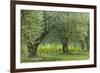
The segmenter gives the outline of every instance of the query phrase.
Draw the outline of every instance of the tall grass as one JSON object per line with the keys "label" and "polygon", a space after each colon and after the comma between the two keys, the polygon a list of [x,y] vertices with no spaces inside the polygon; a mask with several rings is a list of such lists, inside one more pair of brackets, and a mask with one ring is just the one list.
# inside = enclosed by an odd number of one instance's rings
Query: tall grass
{"label": "tall grass", "polygon": [[58,54],[62,53],[62,46],[59,44],[60,45],[56,44],[43,44],[45,45],[40,45],[38,48],[38,52],[37,50],[38,54],[42,55],[40,54]]}
{"label": "tall grass", "polygon": [[[39,44],[38,50],[38,54],[59,54],[63,53],[62,49],[62,45],[60,44],[41,44],[40,46]],[[68,48],[70,52],[78,52],[82,51],[83,52],[87,50],[85,47],[85,49],[81,49],[79,46],[69,45],[69,48]]]}

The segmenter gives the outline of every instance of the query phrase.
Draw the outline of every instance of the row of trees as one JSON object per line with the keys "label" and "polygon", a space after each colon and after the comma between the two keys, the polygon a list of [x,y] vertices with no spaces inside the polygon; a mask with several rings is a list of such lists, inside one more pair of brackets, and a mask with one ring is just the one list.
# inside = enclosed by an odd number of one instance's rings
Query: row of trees
{"label": "row of trees", "polygon": [[52,11],[44,11],[28,10],[21,10],[21,41],[22,45],[27,45],[28,51],[29,58],[30,57],[32,57],[37,55],[37,49],[40,44],[43,43],[57,42],[61,44],[62,44],[62,49],[63,53],[67,53],[66,54],[69,52],[68,47],[69,44],[72,43],[78,43],[80,44],[80,48],[83,49],[85,48],[83,47],[87,47],[88,50],[89,48],[89,13],[75,12],[68,12]]}

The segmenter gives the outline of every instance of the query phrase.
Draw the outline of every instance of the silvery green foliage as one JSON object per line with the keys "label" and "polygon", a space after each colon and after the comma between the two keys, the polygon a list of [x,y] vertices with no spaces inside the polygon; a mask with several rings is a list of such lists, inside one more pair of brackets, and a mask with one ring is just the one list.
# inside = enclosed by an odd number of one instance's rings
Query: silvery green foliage
{"label": "silvery green foliage", "polygon": [[42,36],[40,35],[44,32],[50,31],[49,32],[42,41],[41,44],[50,43],[61,43],[61,39],[64,38],[65,38],[69,39],[68,43],[79,43],[80,41],[80,40],[85,44],[87,43],[84,41],[89,41],[89,13],[75,12],[68,12],[52,11],[44,11],[28,10],[21,10],[21,44],[21,48],[24,48],[22,47],[23,45],[27,45],[27,43],[30,43],[28,42],[35,44],[33,43],[38,43],[38,41],[34,41],[38,38]]}

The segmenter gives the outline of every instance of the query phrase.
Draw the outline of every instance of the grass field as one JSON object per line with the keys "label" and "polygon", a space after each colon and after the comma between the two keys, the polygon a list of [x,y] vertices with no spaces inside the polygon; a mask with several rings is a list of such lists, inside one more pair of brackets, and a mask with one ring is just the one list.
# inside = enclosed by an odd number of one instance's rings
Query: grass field
{"label": "grass field", "polygon": [[62,46],[59,44],[60,45],[56,44],[49,45],[51,44],[47,44],[45,45],[40,45],[38,48],[38,53],[37,51],[38,55],[37,56],[33,58],[23,57],[21,58],[21,62],[35,62],[50,61],[64,61],[79,60],[85,60],[89,59],[89,52],[85,49],[83,50],[77,47],[73,47],[69,46],[69,50],[70,52],[66,54],[63,54],[62,50]]}

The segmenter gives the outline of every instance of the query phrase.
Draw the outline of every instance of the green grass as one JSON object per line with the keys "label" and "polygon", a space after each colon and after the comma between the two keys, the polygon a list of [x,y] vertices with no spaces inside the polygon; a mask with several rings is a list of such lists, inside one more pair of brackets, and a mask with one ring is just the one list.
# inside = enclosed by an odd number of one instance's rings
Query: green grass
{"label": "green grass", "polygon": [[77,47],[76,48],[72,47],[69,47],[70,53],[64,54],[63,54],[62,50],[62,46],[59,44],[55,44],[49,45],[51,44],[48,44],[44,45],[40,45],[38,48],[38,53],[37,51],[38,55],[36,57],[32,58],[24,57],[26,58],[21,58],[21,62],[36,62],[51,61],[64,61],[79,60],[85,60],[89,59],[89,52],[85,49],[83,50]]}

